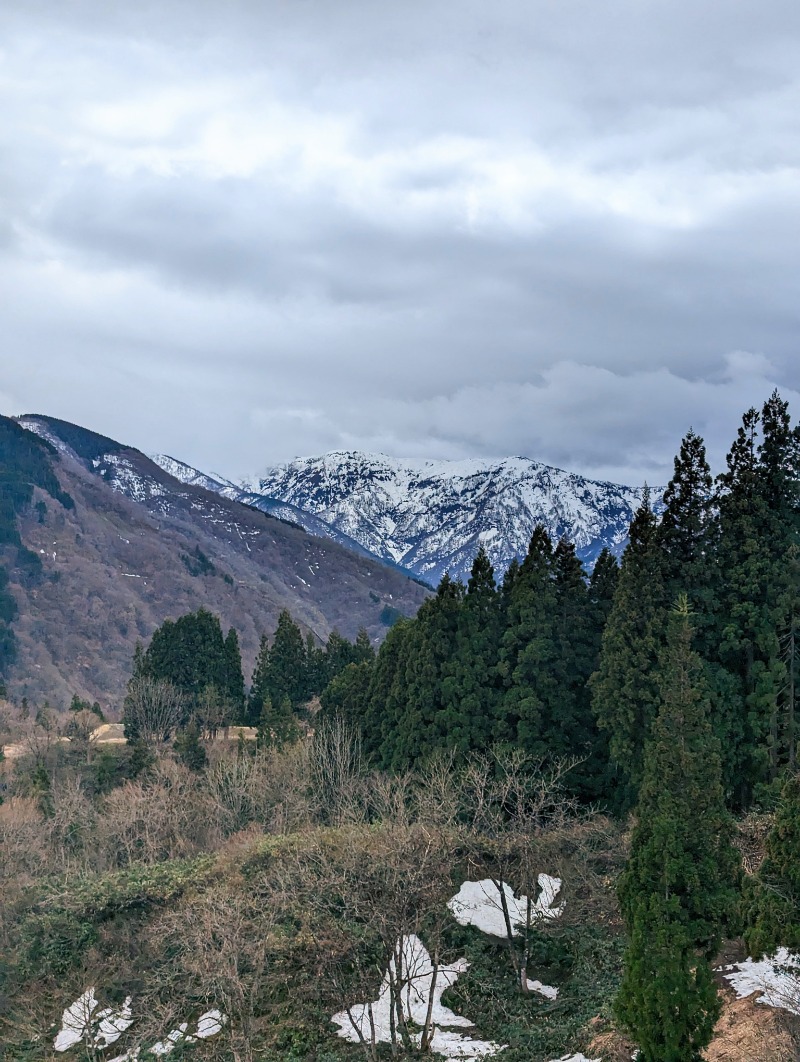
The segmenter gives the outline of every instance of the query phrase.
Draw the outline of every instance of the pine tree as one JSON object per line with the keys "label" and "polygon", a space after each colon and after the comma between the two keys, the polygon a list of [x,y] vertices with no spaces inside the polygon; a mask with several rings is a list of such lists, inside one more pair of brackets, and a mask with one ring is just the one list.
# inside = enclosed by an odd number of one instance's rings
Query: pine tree
{"label": "pine tree", "polygon": [[786,778],[772,829],[767,837],[765,858],[757,874],[746,881],[744,892],[745,940],[749,953],[754,957],[773,952],[781,945],[800,955],[800,775],[793,773]]}
{"label": "pine tree", "polygon": [[245,706],[245,694],[241,655],[237,631],[231,626],[224,642],[224,650],[226,662],[225,674],[225,684],[222,692],[225,698],[229,702],[234,718],[238,719],[242,718]]}
{"label": "pine tree", "polygon": [[287,610],[283,610],[280,614],[268,660],[267,679],[267,688],[273,703],[280,704],[286,696],[292,705],[297,705],[303,702],[306,692],[306,656],[304,640],[301,631]]}
{"label": "pine tree", "polygon": [[527,554],[509,588],[505,627],[500,652],[500,673],[505,685],[500,724],[496,732],[496,739],[514,741],[535,757],[547,756],[548,707],[557,693],[554,666],[557,654],[553,629],[553,618],[556,608],[553,565],[553,548],[549,535],[542,525],[534,529]]}
{"label": "pine tree", "polygon": [[718,502],[720,514],[719,565],[725,580],[719,609],[719,659],[729,675],[729,699],[735,723],[731,743],[731,772],[739,780],[735,801],[745,806],[763,784],[775,781],[793,753],[785,744],[794,710],[793,692],[787,698],[794,660],[791,652],[795,619],[792,547],[798,545],[800,444],[797,429],[791,429],[787,405],[775,391],[760,413],[751,408],[745,415],[728,458],[728,471],[718,478]]}
{"label": "pine tree", "polygon": [[554,681],[552,698],[546,708],[543,735],[550,756],[558,758],[579,757],[581,761],[566,784],[582,797],[593,799],[600,796],[606,777],[607,745],[601,738],[591,706],[591,695],[588,682],[598,663],[597,640],[585,571],[576,553],[574,544],[562,538],[555,549],[553,560],[554,613],[552,619],[555,654],[553,666]]}
{"label": "pine tree", "polygon": [[713,506],[713,482],[702,437],[690,430],[681,442],[680,451],[674,462],[674,473],[664,493],[664,507],[657,533],[657,539],[661,551],[662,579],[666,601],[674,601],[682,592],[688,595],[698,629],[696,637],[700,640],[715,608],[713,593],[716,527]]}
{"label": "pine tree", "polygon": [[269,662],[270,648],[266,635],[262,635],[252,677],[247,710],[247,720],[249,725],[254,726],[258,725],[265,700],[270,699],[269,682]]}
{"label": "pine tree", "polygon": [[200,732],[196,721],[192,718],[185,728],[177,733],[173,744],[177,759],[192,771],[197,772],[205,769],[208,763],[207,753],[200,741]]}
{"label": "pine tree", "polygon": [[658,686],[659,706],[646,747],[645,764],[629,861],[618,886],[621,909],[629,934],[622,985],[616,1004],[618,1016],[640,1046],[643,1062],[689,1062],[701,1058],[700,1051],[710,1040],[720,1007],[708,962],[718,949],[722,929],[734,911],[739,857],[731,844],[732,824],[724,806],[719,752],[709,719],[710,704],[701,658],[693,650],[688,600],[684,597],[670,618],[666,644],[659,655]]}
{"label": "pine tree", "polygon": [[284,695],[276,705],[269,697],[264,700],[257,728],[257,747],[281,747],[296,740],[299,734],[299,728],[293,712],[291,700],[288,695]]}
{"label": "pine tree", "polygon": [[497,668],[501,629],[501,604],[494,577],[494,571],[485,549],[481,546],[474,560],[468,585],[458,614],[453,655],[442,667],[442,705],[436,721],[443,746],[461,753],[488,748],[493,738],[501,689],[500,678]]}
{"label": "pine tree", "polygon": [[614,768],[617,804],[628,808],[634,803],[642,775],[644,747],[655,712],[658,697],[655,681],[656,664],[660,645],[663,616],[663,592],[656,519],[650,506],[649,491],[645,490],[643,500],[631,523],[629,541],[624,553],[611,608],[603,635],[598,669],[591,679],[592,705],[599,727],[608,733],[610,758]]}

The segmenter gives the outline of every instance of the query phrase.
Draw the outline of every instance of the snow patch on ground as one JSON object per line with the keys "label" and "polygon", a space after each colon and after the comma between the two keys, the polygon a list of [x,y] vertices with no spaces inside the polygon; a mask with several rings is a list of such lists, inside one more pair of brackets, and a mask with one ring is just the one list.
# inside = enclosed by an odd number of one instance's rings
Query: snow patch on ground
{"label": "snow patch on ground", "polygon": [[756,992],[761,993],[756,1002],[776,1008],[783,1009],[800,1016],[800,956],[790,954],[786,948],[780,948],[773,956],[757,961],[750,959],[719,969],[733,971],[724,975],[736,992],[738,998],[744,998]]}
{"label": "snow patch on ground", "polygon": [[569,1056],[564,1056],[557,1060],[552,1060],[552,1062],[602,1062],[602,1059],[590,1059],[581,1053],[577,1053]]}
{"label": "snow patch on ground", "polygon": [[108,1007],[95,1014],[98,1004],[93,987],[88,989],[75,1001],[62,1012],[62,1025],[54,1041],[54,1049],[60,1053],[80,1043],[89,1040],[102,1049],[115,1042],[133,1022],[131,1007],[131,997],[127,997],[123,1005],[118,1011]]}
{"label": "snow patch on ground", "polygon": [[[440,966],[434,979],[434,966],[430,955],[418,936],[410,933],[399,942],[400,971],[394,956],[380,985],[377,1001],[356,1005],[333,1016],[331,1021],[339,1027],[338,1035],[351,1042],[370,1041],[392,1043],[391,1002],[391,983],[397,979],[401,987],[401,1002],[403,1017],[411,1025],[424,1027],[430,1004],[431,1008],[431,1022],[435,1029],[431,1045],[432,1051],[453,1059],[473,1059],[494,1054],[504,1049],[501,1045],[488,1041],[480,1041],[453,1031],[453,1027],[473,1027],[474,1023],[443,1005],[440,997],[470,966],[463,958],[452,964]],[[411,1038],[419,1045],[422,1033],[411,1033]]]}
{"label": "snow patch on ground", "polygon": [[558,996],[558,988],[544,984],[537,980],[527,979],[527,986],[528,990],[537,993],[550,1000],[556,1000]]}
{"label": "snow patch on ground", "polygon": [[[459,891],[448,903],[448,907],[460,925],[472,925],[490,935],[505,938],[507,934],[501,892],[497,884],[492,878],[479,881],[465,881]],[[555,900],[561,889],[562,880],[541,873],[538,877],[540,894],[537,900],[531,904],[531,922],[558,918],[563,912],[564,904],[555,905]],[[526,896],[515,897],[512,889],[506,883],[502,883],[502,893],[505,899],[514,935],[518,934],[518,925],[526,923],[528,900]]]}
{"label": "snow patch on ground", "polygon": [[[95,988],[91,987],[63,1011],[61,1028],[54,1041],[54,1050],[63,1052],[83,1042],[90,1042],[101,1050],[116,1042],[120,1037],[134,1022],[131,997],[127,997],[122,1007],[117,1010],[109,1006],[96,1013],[98,1002],[95,995]],[[184,1022],[149,1049],[149,1053],[159,1056],[170,1054],[174,1049],[176,1044],[183,1040],[188,1044],[217,1035],[227,1022],[227,1016],[216,1009],[212,1009],[199,1016],[194,1032],[187,1035],[188,1023]],[[110,1059],[110,1062],[132,1062],[140,1057],[138,1049]]]}

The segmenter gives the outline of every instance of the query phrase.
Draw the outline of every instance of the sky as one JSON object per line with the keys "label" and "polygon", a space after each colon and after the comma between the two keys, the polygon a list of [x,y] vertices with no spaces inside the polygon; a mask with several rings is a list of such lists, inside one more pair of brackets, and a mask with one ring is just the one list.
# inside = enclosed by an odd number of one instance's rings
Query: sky
{"label": "sky", "polygon": [[3,0],[0,11],[0,413],[47,413],[235,479],[295,457],[346,448],[430,458],[524,456],[618,483],[665,482],[682,435],[691,427],[706,438],[713,469],[719,471],[742,414],[777,387],[800,416],[800,4],[790,0],[320,0]]}

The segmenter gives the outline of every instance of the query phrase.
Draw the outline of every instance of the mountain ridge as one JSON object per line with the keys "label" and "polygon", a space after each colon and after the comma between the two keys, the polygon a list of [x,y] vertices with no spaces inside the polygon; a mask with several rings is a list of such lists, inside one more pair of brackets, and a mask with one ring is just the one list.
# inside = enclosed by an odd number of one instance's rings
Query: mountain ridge
{"label": "mountain ridge", "polygon": [[[542,522],[555,540],[564,536],[575,542],[579,556],[590,567],[604,546],[619,554],[625,546],[631,517],[643,498],[643,489],[589,478],[524,457],[470,458],[453,461],[420,458],[404,459],[361,451],[339,450],[315,457],[302,458],[269,468],[259,479],[257,492],[249,485],[221,487],[258,506],[291,505],[312,534],[339,533],[387,563],[397,564],[434,586],[447,570],[452,577],[467,580],[476,549],[484,545],[499,577],[513,560],[525,555],[533,527]],[[657,508],[662,490],[652,492]],[[320,522],[312,529],[308,524],[310,517]]]}
{"label": "mountain ridge", "polygon": [[[202,488],[181,483],[137,450],[62,421],[38,415],[16,418],[17,425],[43,438],[59,452],[52,455],[52,468],[62,489],[75,503],[68,509],[55,497],[35,487],[33,501],[17,521],[23,546],[38,557],[41,571],[36,581],[18,574],[12,546],[0,556],[18,607],[12,627],[18,643],[18,659],[6,676],[11,694],[65,704],[74,693],[107,706],[121,703],[136,641],[147,639],[162,621],[205,606],[239,632],[246,676],[250,675],[262,634],[272,635],[281,609],[288,609],[300,626],[323,642],[334,627],[352,639],[363,624],[376,643],[386,631],[385,609],[413,616],[427,592],[409,578],[369,557],[307,533],[296,525]],[[205,575],[193,574],[192,558],[198,549],[206,558]]]}

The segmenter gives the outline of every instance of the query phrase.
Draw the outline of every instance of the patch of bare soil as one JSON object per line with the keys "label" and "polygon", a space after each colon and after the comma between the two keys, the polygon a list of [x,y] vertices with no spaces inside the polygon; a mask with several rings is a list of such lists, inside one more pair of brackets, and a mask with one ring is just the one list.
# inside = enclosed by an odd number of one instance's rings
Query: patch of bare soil
{"label": "patch of bare soil", "polygon": [[[756,995],[740,1000],[728,989],[721,991],[723,1010],[716,1027],[714,1039],[703,1055],[707,1062],[798,1062],[800,1058],[800,1019],[786,1012],[756,1003]],[[630,1062],[636,1046],[616,1029],[599,1028],[586,1050],[587,1057],[601,1059],[605,1062]]]}
{"label": "patch of bare soil", "polygon": [[755,996],[737,1000],[727,993],[723,1003],[723,1010],[715,1031],[715,1038],[706,1050],[704,1056],[709,1062],[796,1062],[800,1057],[800,1022],[790,1014],[755,1002]]}

